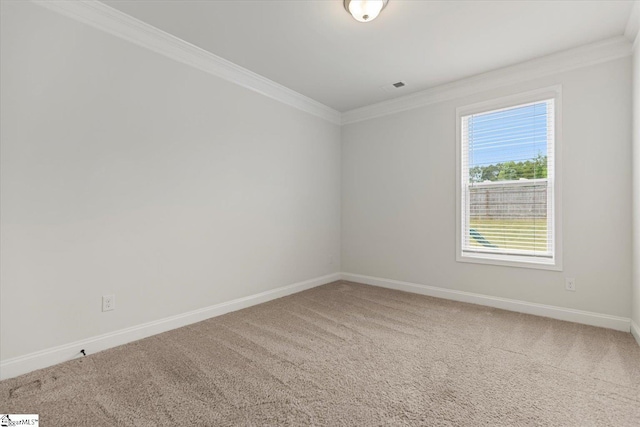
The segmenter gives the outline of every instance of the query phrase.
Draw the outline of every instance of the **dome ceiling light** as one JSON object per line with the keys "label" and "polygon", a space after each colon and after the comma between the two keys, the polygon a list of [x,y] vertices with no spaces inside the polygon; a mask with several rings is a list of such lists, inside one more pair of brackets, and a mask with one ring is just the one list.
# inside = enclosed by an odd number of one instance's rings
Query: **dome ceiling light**
{"label": "dome ceiling light", "polygon": [[355,19],[360,22],[369,22],[375,19],[386,6],[389,0],[344,0],[344,7],[353,17]]}

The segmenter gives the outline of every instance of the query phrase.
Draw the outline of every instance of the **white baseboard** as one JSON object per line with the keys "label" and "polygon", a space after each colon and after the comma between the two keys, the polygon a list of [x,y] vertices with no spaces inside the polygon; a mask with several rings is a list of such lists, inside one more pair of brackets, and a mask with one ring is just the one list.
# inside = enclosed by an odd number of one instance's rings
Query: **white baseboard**
{"label": "white baseboard", "polygon": [[74,342],[13,358],[0,362],[0,379],[10,378],[80,357],[80,350],[84,348],[87,354],[91,354],[174,329],[245,308],[289,295],[341,279],[341,273],[332,274],[289,285],[260,293],[162,319]]}
{"label": "white baseboard", "polygon": [[639,346],[640,344],[640,325],[639,327],[632,319],[631,324],[631,332],[635,339]]}
{"label": "white baseboard", "polygon": [[[342,273],[341,278],[345,280],[376,286],[424,295],[446,299],[498,308],[506,310],[562,320],[567,321],[629,332],[631,327],[631,320],[627,318],[573,309],[490,296],[443,288],[406,282],[348,273]],[[637,328],[635,332],[640,332]]]}

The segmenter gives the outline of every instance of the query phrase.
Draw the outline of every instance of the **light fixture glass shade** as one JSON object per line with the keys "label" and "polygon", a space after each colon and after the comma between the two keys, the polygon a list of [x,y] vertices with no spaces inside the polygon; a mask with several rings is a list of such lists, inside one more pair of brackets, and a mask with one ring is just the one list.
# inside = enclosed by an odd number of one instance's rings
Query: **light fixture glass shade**
{"label": "light fixture glass shade", "polygon": [[344,0],[345,9],[359,22],[367,22],[371,21],[377,17],[381,11],[387,4],[388,0]]}

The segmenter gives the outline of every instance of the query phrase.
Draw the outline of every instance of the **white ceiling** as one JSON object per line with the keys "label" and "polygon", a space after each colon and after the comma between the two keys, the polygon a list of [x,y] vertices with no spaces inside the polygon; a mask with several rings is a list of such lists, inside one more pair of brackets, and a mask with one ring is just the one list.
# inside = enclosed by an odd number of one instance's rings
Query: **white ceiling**
{"label": "white ceiling", "polygon": [[[342,0],[235,0],[231,1],[217,0],[106,0],[106,4],[342,112],[570,48],[623,34],[633,5],[630,1],[413,1],[392,0],[375,21],[365,24],[356,21],[343,9]],[[380,88],[398,81],[406,82],[408,86],[389,93]]]}

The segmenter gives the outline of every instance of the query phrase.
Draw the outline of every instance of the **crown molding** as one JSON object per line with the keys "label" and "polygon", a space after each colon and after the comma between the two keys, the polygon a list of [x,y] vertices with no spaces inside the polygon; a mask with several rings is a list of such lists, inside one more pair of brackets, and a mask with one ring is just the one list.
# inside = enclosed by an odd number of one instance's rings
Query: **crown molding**
{"label": "crown molding", "polygon": [[61,1],[32,0],[33,3],[148,49],[177,61],[201,70],[288,105],[336,124],[340,124],[340,112],[290,89],[174,36],[95,0]]}
{"label": "crown molding", "polygon": [[640,0],[634,0],[632,8],[630,14],[625,30],[625,37],[633,44],[635,49],[638,42],[638,35],[640,32]]}
{"label": "crown molding", "polygon": [[640,0],[635,0],[624,35],[528,61],[515,65],[477,75],[390,100],[355,109],[342,113],[288,88],[128,15],[95,0],[60,1],[56,0],[30,0],[36,4],[185,64],[201,70],[335,124],[348,124],[388,115],[470,95],[575,69],[617,59],[631,55],[633,50],[631,40],[638,44],[640,24]]}
{"label": "crown molding", "polygon": [[543,77],[554,74],[621,58],[632,55],[632,45],[626,37],[619,36],[598,42],[546,56],[460,80],[390,100],[355,109],[342,113],[342,125],[358,122],[430,105],[436,103],[459,98],[494,89]]}

